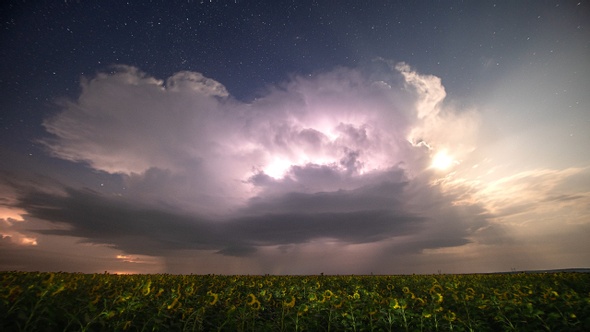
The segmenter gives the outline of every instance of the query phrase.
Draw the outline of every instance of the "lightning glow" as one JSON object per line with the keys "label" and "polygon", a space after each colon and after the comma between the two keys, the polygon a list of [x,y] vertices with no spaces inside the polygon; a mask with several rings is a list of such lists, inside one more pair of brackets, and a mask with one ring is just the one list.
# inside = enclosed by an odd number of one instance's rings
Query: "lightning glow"
{"label": "lightning glow", "polygon": [[263,170],[264,173],[272,178],[279,179],[283,178],[292,165],[292,164],[289,160],[280,158],[275,158],[272,162],[267,165]]}
{"label": "lightning glow", "polygon": [[440,170],[447,170],[453,166],[456,162],[452,156],[448,154],[447,150],[442,150],[434,155],[432,159],[431,165],[431,169],[432,168]]}

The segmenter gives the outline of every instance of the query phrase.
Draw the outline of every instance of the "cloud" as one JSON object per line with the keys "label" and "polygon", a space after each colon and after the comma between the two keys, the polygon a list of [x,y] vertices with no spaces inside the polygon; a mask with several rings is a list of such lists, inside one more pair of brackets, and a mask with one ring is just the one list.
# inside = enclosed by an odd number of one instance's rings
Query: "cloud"
{"label": "cloud", "polygon": [[[41,192],[33,188],[21,188],[21,192],[27,192],[19,198],[16,206],[26,209],[28,217],[53,222],[63,227],[37,230],[38,234],[78,237],[90,243],[110,245],[126,253],[156,256],[163,252],[174,250],[217,250],[220,254],[233,255],[253,254],[258,246],[294,245],[308,243],[321,238],[344,243],[369,243],[421,233],[432,223],[425,215],[409,211],[394,197],[400,198],[405,183],[385,183],[376,186],[360,188],[355,190],[307,194],[303,193],[292,193],[264,198],[256,198],[242,211],[232,218],[224,220],[214,220],[191,215],[176,214],[152,209],[127,202],[119,196],[108,197],[87,189],[63,188],[64,194]],[[444,226],[448,228],[456,215],[451,214]],[[452,233],[461,238],[468,234],[464,231]],[[464,239],[448,243],[465,243]]]}
{"label": "cloud", "polygon": [[589,202],[589,196],[586,190],[589,183],[586,179],[588,175],[588,168],[574,167],[565,169],[540,169],[528,170],[504,176],[499,176],[482,181],[481,178],[469,181],[464,178],[450,176],[438,181],[443,192],[459,197],[457,204],[471,204],[476,203],[482,206],[499,220],[511,220],[518,223],[530,222],[530,218],[524,218],[523,214],[540,215],[551,213],[564,213],[564,210],[576,211],[577,216],[573,218],[568,218],[568,222],[575,223],[583,219]]}
{"label": "cloud", "polygon": [[91,80],[83,80],[81,94],[77,101],[63,100],[59,103],[63,111],[47,119],[43,123],[48,132],[55,135],[56,139],[48,139],[44,141],[54,155],[67,160],[87,162],[91,167],[108,172],[128,174],[144,172],[151,168],[178,170],[187,166],[186,162],[198,164],[202,153],[213,147],[217,137],[211,125],[222,120],[219,112],[220,102],[217,97],[222,98],[228,94],[219,83],[202,77],[199,73],[181,72],[168,79],[165,83],[141,72],[136,68],[122,65],[116,66],[110,74],[101,73]]}
{"label": "cloud", "polygon": [[[84,81],[78,99],[59,101],[60,110],[42,123],[50,135],[40,140],[54,157],[86,165],[92,172],[101,172],[117,178],[121,188],[108,192],[48,179],[39,180],[40,185],[3,177],[12,189],[12,201],[5,205],[24,211],[23,218],[50,221],[54,226],[34,230],[39,237],[67,237],[80,238],[83,243],[106,245],[119,251],[119,261],[128,256],[166,257],[172,267],[190,252],[217,254],[228,259],[238,259],[302,255],[325,245],[341,249],[354,247],[378,257],[401,257],[406,254],[419,255],[428,251],[469,245],[490,228],[490,220],[494,217],[481,201],[464,199],[466,194],[442,184],[440,178],[459,170],[453,166],[444,172],[431,169],[431,158],[444,148],[457,162],[468,156],[474,145],[478,123],[476,113],[445,104],[445,91],[438,77],[416,73],[407,64],[385,63],[378,76],[355,69],[339,68],[312,76],[294,76],[284,83],[270,87],[253,101],[235,100],[221,83],[194,72],[180,72],[165,80],[154,78],[136,68],[120,65]],[[363,253],[355,253],[360,262]]]}
{"label": "cloud", "polygon": [[[389,66],[389,82],[376,83],[358,70],[340,68],[312,77],[298,77],[268,90],[264,96],[250,102],[243,102],[233,99],[221,84],[198,73],[180,72],[164,81],[151,77],[134,67],[117,65],[108,73],[99,73],[95,78],[83,80],[81,94],[77,100],[61,100],[61,111],[46,119],[43,124],[52,136],[42,140],[52,154],[63,159],[86,163],[94,169],[123,176],[128,192],[152,204],[174,206],[179,209],[211,214],[223,213],[249,199],[256,189],[248,179],[260,172],[281,180],[292,167],[305,167],[310,164],[333,169],[336,173],[361,174],[384,170],[401,163],[410,164],[411,169],[421,168],[421,154],[408,143],[408,135],[419,128],[432,133],[421,138],[434,145],[444,141],[448,130],[457,135],[474,126],[467,123],[453,124],[462,117],[458,115],[442,124],[438,123],[444,91],[439,78],[417,74],[406,65]],[[434,132],[433,127],[446,127],[447,132]],[[159,197],[150,197],[150,192]]]}
{"label": "cloud", "polygon": [[21,246],[37,246],[37,240],[35,236],[24,230],[22,225],[25,221],[26,210],[17,207],[18,203],[17,195],[18,195],[15,185],[18,181],[14,178],[14,174],[6,172],[0,172],[0,178],[4,179],[0,183],[0,192],[2,192],[3,196],[0,200],[0,238],[3,242]]}

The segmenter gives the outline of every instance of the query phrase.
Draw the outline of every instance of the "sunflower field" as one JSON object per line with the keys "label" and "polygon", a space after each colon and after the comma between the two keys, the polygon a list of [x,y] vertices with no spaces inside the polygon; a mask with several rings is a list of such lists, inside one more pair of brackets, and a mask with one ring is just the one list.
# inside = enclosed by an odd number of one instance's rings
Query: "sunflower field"
{"label": "sunflower field", "polygon": [[0,330],[5,331],[590,331],[590,274],[578,273],[442,275],[385,276],[231,276],[209,275],[141,275],[0,272]]}

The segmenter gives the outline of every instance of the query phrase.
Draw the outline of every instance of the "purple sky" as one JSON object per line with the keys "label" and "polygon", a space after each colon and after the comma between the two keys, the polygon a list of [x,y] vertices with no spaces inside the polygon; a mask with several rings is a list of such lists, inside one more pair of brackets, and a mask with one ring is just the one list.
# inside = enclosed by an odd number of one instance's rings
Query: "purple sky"
{"label": "purple sky", "polygon": [[[0,270],[158,273],[288,274],[451,273],[582,267],[590,266],[590,160],[586,145],[590,140],[590,65],[589,6],[574,2],[535,5],[500,3],[507,17],[493,11],[496,5],[491,3],[466,8],[454,1],[436,8],[393,6],[390,11],[406,13],[396,20],[367,5],[336,13],[315,2],[285,9],[294,16],[281,20],[273,6],[245,24],[231,21],[233,10],[258,11],[242,1],[185,4],[160,15],[141,13],[118,19],[109,8],[101,7],[104,18],[98,26],[66,18],[73,10],[90,19],[92,4],[28,5],[13,0],[3,15],[2,46],[15,46],[3,54],[4,112],[0,167]],[[123,29],[133,21],[147,24],[133,31],[138,38],[121,35],[108,39],[79,37],[77,49],[105,48],[76,56],[30,51],[37,56],[20,69],[33,77],[35,65],[47,68],[37,81],[17,76],[9,63],[17,59],[16,39],[23,36],[39,41],[30,45],[40,49],[44,35],[21,25],[47,27],[28,19],[48,16],[58,18],[50,35],[89,31],[107,38],[111,19]],[[221,41],[203,42],[199,28],[230,36],[238,25],[271,25],[247,30],[241,38],[257,42],[243,49]],[[119,38],[139,47],[150,42],[154,55],[145,58],[119,45]],[[189,54],[220,52],[226,66],[214,65],[215,57],[199,65]],[[424,25],[407,35],[387,24],[409,26],[412,18]],[[316,50],[327,34],[339,40],[333,50]],[[159,24],[174,17],[187,17],[169,26],[161,39]],[[77,71],[64,64],[47,64],[50,57],[69,58]],[[184,32],[190,27],[203,46],[191,45]],[[283,36],[263,37],[282,21]],[[194,10],[201,8],[209,20],[195,23]],[[264,48],[267,67],[278,66],[266,73],[257,49]],[[289,50],[276,40],[308,44]],[[445,31],[422,41],[422,30]],[[342,25],[352,15],[359,19],[351,26]],[[52,86],[55,74],[67,82]],[[153,29],[150,39],[141,35],[145,29]],[[165,38],[181,40],[173,48]],[[293,54],[307,60],[298,66]],[[377,27],[382,37],[369,35]],[[486,34],[477,47],[476,36]]]}

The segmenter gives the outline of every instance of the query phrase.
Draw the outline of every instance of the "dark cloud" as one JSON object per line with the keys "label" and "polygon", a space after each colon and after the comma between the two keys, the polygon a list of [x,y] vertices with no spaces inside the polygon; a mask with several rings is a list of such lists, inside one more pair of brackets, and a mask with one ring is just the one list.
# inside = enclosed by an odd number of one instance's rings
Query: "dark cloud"
{"label": "dark cloud", "polygon": [[231,226],[240,239],[247,239],[257,244],[266,245],[296,244],[303,243],[319,238],[326,238],[347,243],[361,243],[374,242],[393,237],[411,234],[413,230],[418,229],[417,224],[421,219],[411,216],[399,215],[391,211],[370,210],[372,211],[357,211],[345,213],[314,213],[272,214],[241,218]]}
{"label": "dark cloud", "polygon": [[[28,217],[49,221],[63,226],[52,229],[36,229],[37,234],[76,237],[90,243],[108,245],[130,254],[157,255],[167,251],[180,250],[214,250],[221,255],[238,256],[254,255],[259,247],[304,244],[321,238],[345,244],[376,243],[397,238],[416,238],[407,243],[406,251],[418,252],[423,249],[462,245],[469,242],[468,237],[488,223],[480,208],[469,212],[466,208],[448,207],[450,199],[429,192],[431,188],[424,186],[419,211],[409,207],[406,187],[410,184],[406,181],[391,181],[378,182],[355,189],[308,193],[296,192],[255,197],[232,217],[224,219],[215,219],[142,205],[119,196],[109,196],[87,189],[75,189],[68,187],[53,192],[37,190],[33,187],[18,187],[20,193],[14,206],[25,210]],[[381,174],[378,179],[403,179],[402,170],[396,169],[386,174]],[[431,197],[439,197],[436,203]]]}
{"label": "dark cloud", "polygon": [[165,211],[151,209],[147,207],[135,205],[119,200],[115,197],[108,198],[96,192],[85,189],[78,190],[66,187],[64,195],[59,195],[32,191],[21,197],[18,206],[24,209],[30,217],[41,219],[69,226],[61,229],[39,230],[38,232],[44,234],[73,236],[83,238],[92,243],[101,243],[115,246],[126,252],[153,255],[164,249],[206,249],[212,247],[220,237],[211,225],[197,217],[181,215]]}
{"label": "dark cloud", "polygon": [[[243,213],[263,212],[272,213],[287,212],[291,213],[304,211],[308,213],[321,213],[333,211],[349,212],[363,210],[389,210],[404,209],[400,202],[403,198],[403,192],[406,182],[395,182],[386,180],[386,176],[381,176],[382,182],[367,184],[355,189],[348,190],[342,189],[309,193],[301,192],[290,192],[280,195],[267,195],[263,194],[250,200],[248,209]],[[326,170],[313,166],[298,168],[291,171],[295,179],[289,179],[285,185],[289,186],[291,181],[307,183],[306,181],[314,182],[317,175],[319,181],[329,179],[331,176],[323,176]],[[284,185],[283,183],[275,183],[276,186]]]}
{"label": "dark cloud", "polygon": [[[182,215],[130,204],[114,197],[108,198],[93,191],[65,188],[65,195],[31,191],[20,198],[17,206],[27,211],[28,216],[66,225],[65,229],[38,230],[40,234],[63,235],[83,238],[93,243],[102,243],[112,245],[128,253],[154,255],[163,250],[194,249],[216,249],[227,248],[220,253],[230,253],[246,245],[271,245],[304,243],[312,239],[324,237],[351,243],[374,242],[390,237],[409,233],[420,218],[391,210],[355,210],[344,212],[326,212],[339,210],[338,206],[354,201],[357,193],[350,197],[344,192],[334,195],[329,194],[326,200],[317,200],[317,194],[291,194],[276,200],[277,208],[268,203],[266,209],[260,209],[260,204],[252,206],[249,211],[261,210],[258,214],[226,220],[208,220],[193,216]],[[320,201],[317,210],[312,208],[306,213],[295,213],[312,201]],[[322,210],[318,211],[322,201],[333,201]],[[289,209],[287,202],[296,205]],[[270,210],[283,211],[271,214]]]}
{"label": "dark cloud", "polygon": [[226,256],[243,257],[253,255],[257,250],[255,246],[237,245],[232,245],[227,247],[226,247],[216,252],[218,254],[224,255]]}

